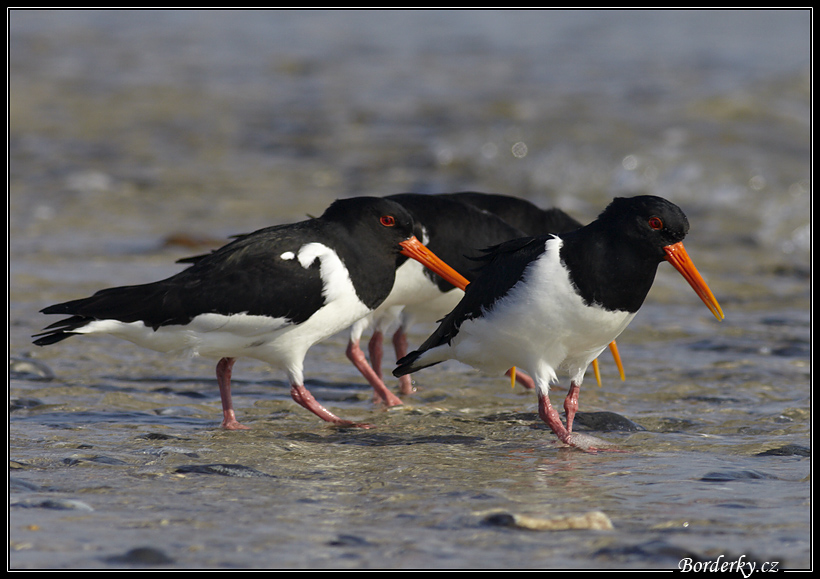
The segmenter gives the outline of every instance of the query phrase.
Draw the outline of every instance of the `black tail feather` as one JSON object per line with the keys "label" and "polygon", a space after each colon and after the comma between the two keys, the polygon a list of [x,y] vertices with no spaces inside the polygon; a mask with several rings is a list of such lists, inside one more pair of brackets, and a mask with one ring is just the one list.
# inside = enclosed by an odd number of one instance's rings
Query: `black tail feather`
{"label": "black tail feather", "polygon": [[429,367],[440,363],[442,361],[437,361],[425,364],[421,364],[414,366],[414,364],[424,351],[422,350],[419,350],[411,352],[397,361],[397,366],[391,373],[396,377],[398,377],[413,373],[421,369]]}
{"label": "black tail feather", "polygon": [[[73,331],[94,320],[92,318],[76,315],[69,318],[58,321],[48,326],[41,332],[32,337],[37,338],[33,343],[39,346],[44,346],[53,344],[78,333]],[[42,310],[43,313],[64,313],[64,310],[59,307],[65,304],[58,304]],[[57,311],[49,311],[55,309]]]}
{"label": "black tail feather", "polygon": [[32,336],[35,337],[41,336],[32,342],[38,346],[47,346],[59,342],[76,334],[76,332],[68,332],[60,330],[49,332],[45,332]]}

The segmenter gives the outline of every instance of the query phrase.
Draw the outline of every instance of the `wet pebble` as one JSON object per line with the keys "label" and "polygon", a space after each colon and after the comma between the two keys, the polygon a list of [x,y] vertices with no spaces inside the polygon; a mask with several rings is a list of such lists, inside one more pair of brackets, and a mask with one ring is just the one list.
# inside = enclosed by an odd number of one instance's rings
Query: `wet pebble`
{"label": "wet pebble", "polygon": [[273,475],[270,475],[249,467],[239,464],[209,464],[205,465],[186,465],[178,467],[175,472],[182,474],[213,474],[225,476],[243,478],[264,477],[277,478]]}
{"label": "wet pebble", "polygon": [[14,477],[10,477],[8,483],[8,488],[10,492],[44,492],[50,490],[48,489],[36,484],[25,480]]}
{"label": "wet pebble", "polygon": [[9,377],[13,379],[37,381],[48,381],[54,379],[54,373],[45,363],[31,358],[9,358]]}
{"label": "wet pebble", "polygon": [[85,462],[91,462],[99,464],[118,466],[128,465],[128,463],[122,460],[111,457],[97,455],[93,456],[74,456],[63,459],[63,463],[69,466],[73,466]]}
{"label": "wet pebble", "polygon": [[35,408],[44,405],[42,401],[32,398],[18,398],[16,399],[11,399],[9,402],[9,413],[17,410],[23,410]]}
{"label": "wet pebble", "polygon": [[183,438],[179,436],[172,435],[161,433],[151,432],[138,436],[137,438],[148,440],[183,440]]}
{"label": "wet pebble", "polygon": [[166,446],[156,449],[147,449],[143,451],[146,454],[157,456],[163,456],[171,454],[175,454],[187,456],[191,458],[198,458],[199,456],[197,453],[181,447]]}
{"label": "wet pebble", "polygon": [[527,530],[548,531],[568,530],[572,529],[603,530],[612,530],[613,526],[608,516],[600,511],[592,511],[583,514],[546,518],[536,517],[525,515],[505,513],[494,513],[484,519],[485,524],[496,526],[514,527]]}
{"label": "wet pebble", "polygon": [[372,543],[361,537],[353,535],[348,535],[340,535],[334,540],[328,542],[328,546],[343,547],[355,547],[372,546]]}
{"label": "wet pebble", "polygon": [[622,431],[627,432],[646,431],[644,427],[630,420],[623,416],[613,412],[604,411],[600,412],[582,412],[578,411],[575,416],[575,423],[579,424],[591,430],[604,432],[611,431]]}
{"label": "wet pebble", "polygon": [[811,456],[811,452],[810,448],[798,445],[793,445],[785,445],[781,447],[767,450],[756,454],[756,456],[800,456],[809,457]]}
{"label": "wet pebble", "polygon": [[738,405],[743,404],[744,401],[739,398],[728,397],[724,396],[696,395],[692,395],[690,396],[684,396],[680,399],[684,401],[701,402],[708,404],[720,405],[729,404]]}
{"label": "wet pebble", "polygon": [[811,354],[811,345],[809,342],[802,340],[786,340],[783,345],[772,349],[771,353],[776,356],[802,358],[809,358]]}
{"label": "wet pebble", "polygon": [[682,559],[689,559],[694,562],[701,562],[709,559],[705,556],[682,547],[674,545],[662,540],[654,540],[634,545],[621,545],[602,548],[592,554],[592,558],[623,562],[636,562],[660,564],[672,564],[677,565]]}
{"label": "wet pebble", "polygon": [[56,499],[51,498],[47,499],[29,499],[12,503],[11,506],[26,508],[42,508],[60,510],[70,510],[93,511],[94,509],[88,504],[78,500],[70,499]]}
{"label": "wet pebble", "polygon": [[714,572],[721,569],[721,565],[742,561],[745,565],[754,564],[756,570],[761,570],[761,560],[754,555],[730,553],[722,553],[715,555],[709,552],[701,553],[672,544],[664,540],[652,540],[643,543],[632,545],[621,545],[602,548],[592,554],[593,558],[622,562],[639,562],[643,564],[661,565],[674,569],[683,569],[684,563],[691,565],[695,563],[701,563],[707,565],[702,568],[705,572]]}
{"label": "wet pebble", "polygon": [[159,549],[152,547],[139,547],[130,550],[123,554],[110,557],[104,560],[110,563],[126,564],[131,565],[165,565],[172,564],[174,560]]}
{"label": "wet pebble", "polygon": [[715,471],[708,473],[698,480],[706,482],[720,482],[745,481],[767,479],[775,479],[778,477],[752,470],[745,470],[733,471],[729,470],[727,471]]}

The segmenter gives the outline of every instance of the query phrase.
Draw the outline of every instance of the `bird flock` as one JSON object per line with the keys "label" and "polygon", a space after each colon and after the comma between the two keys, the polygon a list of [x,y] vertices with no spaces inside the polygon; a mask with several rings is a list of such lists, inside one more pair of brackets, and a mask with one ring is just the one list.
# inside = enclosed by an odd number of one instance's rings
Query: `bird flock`
{"label": "bird flock", "polygon": [[[318,217],[243,234],[210,253],[180,260],[186,268],[165,280],[100,290],[92,296],[49,306],[41,313],[66,315],[34,336],[35,345],[48,346],[75,335],[111,335],[163,353],[214,358],[223,414],[222,429],[247,430],[237,417],[232,403],[231,376],[237,358],[253,357],[287,373],[293,400],[326,422],[339,427],[369,428],[373,425],[341,419],[315,399],[304,383],[304,359],[311,346],[341,331],[349,332],[346,354],[372,388],[376,405],[395,406],[415,390],[411,375],[447,360],[457,360],[490,375],[503,376],[536,392],[539,415],[561,443],[590,452],[606,449],[599,441],[578,435],[572,429],[584,375],[592,365],[600,385],[596,358],[609,347],[624,380],[624,372],[615,342],[637,313],[652,286],[658,266],[665,261],[677,269],[718,320],[724,319],[722,309],[682,245],[690,225],[681,208],[662,198],[648,195],[613,199],[594,221],[584,225],[557,208],[543,209],[518,197],[470,192],[440,194],[405,193],[383,197],[355,197],[335,201]],[[382,369],[384,337],[391,336],[397,363],[391,373],[399,383],[389,387]],[[549,398],[549,389],[565,376],[569,381],[563,420]],[[428,338],[411,352],[407,332],[418,322],[434,328]],[[366,330],[372,331],[366,355],[360,344]]]}

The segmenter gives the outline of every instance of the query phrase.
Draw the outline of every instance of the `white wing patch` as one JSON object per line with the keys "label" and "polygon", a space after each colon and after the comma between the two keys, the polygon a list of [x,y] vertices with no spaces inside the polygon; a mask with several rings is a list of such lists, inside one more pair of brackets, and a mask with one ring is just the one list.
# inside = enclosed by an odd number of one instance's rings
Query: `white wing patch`
{"label": "white wing patch", "polygon": [[326,303],[350,296],[356,296],[355,290],[346,268],[336,253],[328,247],[318,242],[312,242],[301,247],[297,257],[301,265],[306,269],[318,258],[320,262],[320,273],[323,284],[322,292]]}

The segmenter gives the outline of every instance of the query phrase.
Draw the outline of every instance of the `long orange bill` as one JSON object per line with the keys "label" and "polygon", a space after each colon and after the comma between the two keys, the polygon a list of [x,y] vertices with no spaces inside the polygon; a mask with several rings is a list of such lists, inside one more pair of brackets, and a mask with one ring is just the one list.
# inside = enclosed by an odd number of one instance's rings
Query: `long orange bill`
{"label": "long orange bill", "polygon": [[621,380],[625,382],[625,374],[623,366],[615,340],[608,345],[614,360],[618,368]]}
{"label": "long orange bill", "polygon": [[600,388],[602,385],[601,376],[597,358],[596,359],[592,361],[592,365],[597,384]]}
{"label": "long orange bill", "polygon": [[724,315],[720,306],[708,286],[699,273],[691,259],[684,248],[682,241],[663,248],[666,254],[666,260],[672,264],[683,276],[713,314],[719,321],[724,319]]}
{"label": "long orange bill", "polygon": [[414,236],[404,241],[400,242],[402,249],[401,253],[406,256],[414,259],[456,287],[463,290],[469,283],[469,281],[439,258]]}
{"label": "long orange bill", "polygon": [[[625,374],[620,356],[617,347],[616,342],[613,341],[609,344],[609,348],[619,371],[620,377],[622,381],[625,381]],[[592,365],[597,384],[600,388],[602,386],[601,375],[597,359],[592,361]]]}

